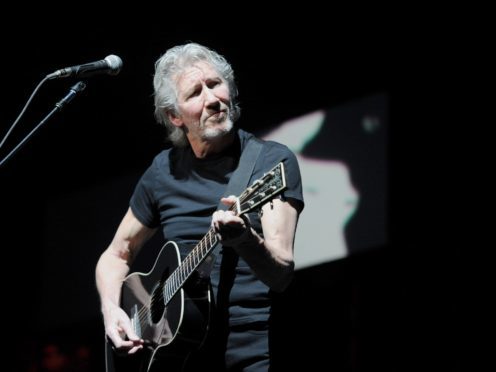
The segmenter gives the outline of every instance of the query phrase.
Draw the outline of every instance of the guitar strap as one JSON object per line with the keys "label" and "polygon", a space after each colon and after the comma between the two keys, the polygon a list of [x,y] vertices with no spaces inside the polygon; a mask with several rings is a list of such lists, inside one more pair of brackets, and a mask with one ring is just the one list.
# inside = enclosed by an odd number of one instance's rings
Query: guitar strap
{"label": "guitar strap", "polygon": [[[239,195],[247,187],[255,165],[264,143],[259,139],[254,136],[250,137],[246,146],[241,155],[238,166],[231,177],[225,191],[224,196],[226,197],[230,195]],[[219,203],[218,208],[224,210],[228,207],[222,203]]]}
{"label": "guitar strap", "polygon": [[[255,165],[263,146],[263,141],[252,135],[248,140],[247,144],[243,150],[237,167],[231,177],[224,193],[224,197],[232,195],[238,195],[246,189]],[[220,242],[210,255],[198,269],[200,271],[201,277],[208,277],[213,267],[214,263],[219,253],[222,246]],[[219,201],[218,210],[226,210],[228,207]]]}

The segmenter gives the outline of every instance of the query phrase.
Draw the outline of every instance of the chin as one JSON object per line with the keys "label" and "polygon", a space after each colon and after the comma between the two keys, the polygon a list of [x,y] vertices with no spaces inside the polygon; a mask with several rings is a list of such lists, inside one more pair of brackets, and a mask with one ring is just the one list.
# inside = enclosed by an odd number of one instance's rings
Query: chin
{"label": "chin", "polygon": [[229,119],[224,122],[225,123],[219,124],[217,124],[213,127],[206,127],[203,133],[203,138],[208,139],[212,139],[216,138],[221,137],[231,132],[233,128],[233,122]]}

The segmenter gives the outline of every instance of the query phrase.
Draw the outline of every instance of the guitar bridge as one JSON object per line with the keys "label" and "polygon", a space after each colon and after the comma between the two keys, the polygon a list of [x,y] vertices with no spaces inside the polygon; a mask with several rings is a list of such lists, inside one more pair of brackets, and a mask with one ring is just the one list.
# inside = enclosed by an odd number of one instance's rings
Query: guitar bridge
{"label": "guitar bridge", "polygon": [[132,327],[136,335],[141,338],[142,336],[141,324],[139,320],[139,317],[138,308],[136,304],[132,307],[131,311],[131,315],[132,315],[130,318]]}

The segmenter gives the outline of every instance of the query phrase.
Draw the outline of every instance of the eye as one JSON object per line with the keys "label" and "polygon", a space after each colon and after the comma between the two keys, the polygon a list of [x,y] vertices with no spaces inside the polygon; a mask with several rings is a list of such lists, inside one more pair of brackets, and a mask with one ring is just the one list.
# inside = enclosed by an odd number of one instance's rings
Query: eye
{"label": "eye", "polygon": [[211,89],[212,89],[222,84],[222,81],[218,79],[214,79],[216,80],[211,80],[207,82],[207,87]]}
{"label": "eye", "polygon": [[192,98],[198,96],[200,94],[201,90],[201,88],[195,88],[188,96],[188,98]]}

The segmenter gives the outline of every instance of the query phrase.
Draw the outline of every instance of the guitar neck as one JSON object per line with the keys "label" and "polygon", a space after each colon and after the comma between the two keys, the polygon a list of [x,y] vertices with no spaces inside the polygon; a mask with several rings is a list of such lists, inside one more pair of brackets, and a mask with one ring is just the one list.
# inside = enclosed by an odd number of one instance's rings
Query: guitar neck
{"label": "guitar neck", "polygon": [[166,281],[164,285],[164,296],[165,304],[168,304],[170,300],[184,284],[191,275],[206,258],[217,244],[218,240],[214,231],[210,229],[195,247],[191,251]]}

